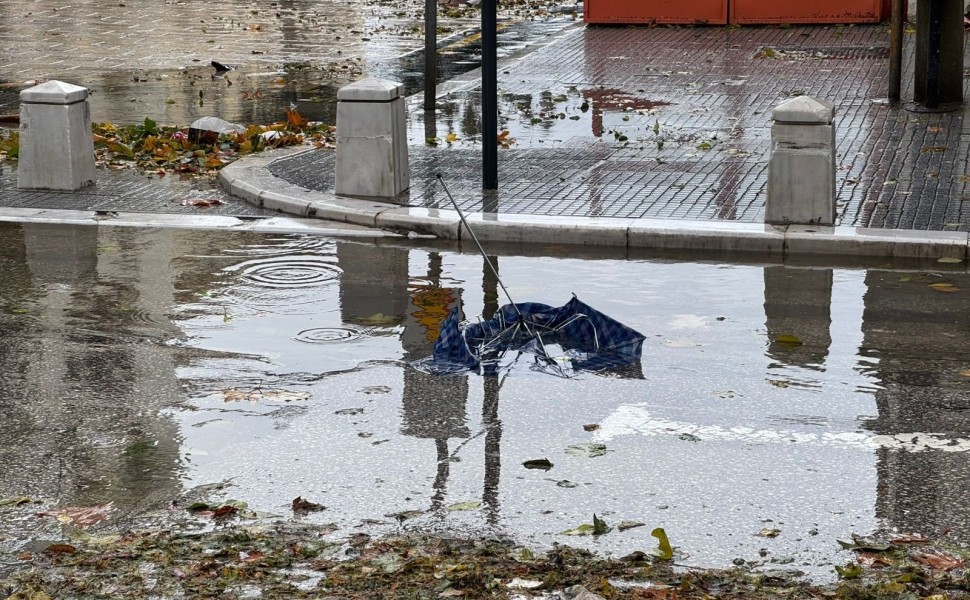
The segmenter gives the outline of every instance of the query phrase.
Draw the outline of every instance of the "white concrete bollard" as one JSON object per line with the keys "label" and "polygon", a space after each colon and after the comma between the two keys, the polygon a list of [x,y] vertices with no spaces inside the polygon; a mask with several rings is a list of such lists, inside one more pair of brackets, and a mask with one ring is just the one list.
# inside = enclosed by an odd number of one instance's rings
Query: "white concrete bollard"
{"label": "white concrete bollard", "polygon": [[834,225],[836,215],[835,196],[835,140],[834,119],[835,109],[832,103],[807,96],[800,96],[783,101],[772,112],[773,123],[771,131],[771,153],[769,164],[765,222],[771,224],[809,224]]}
{"label": "white concrete bollard", "polygon": [[63,190],[77,190],[96,181],[95,161],[88,92],[86,88],[59,81],[48,81],[20,92],[21,103],[19,160],[17,170],[17,188]]}
{"label": "white concrete bollard", "polygon": [[409,188],[410,181],[407,142],[404,89],[403,84],[376,78],[368,78],[340,88],[337,95],[337,132],[335,178],[335,193],[342,195],[392,198]]}

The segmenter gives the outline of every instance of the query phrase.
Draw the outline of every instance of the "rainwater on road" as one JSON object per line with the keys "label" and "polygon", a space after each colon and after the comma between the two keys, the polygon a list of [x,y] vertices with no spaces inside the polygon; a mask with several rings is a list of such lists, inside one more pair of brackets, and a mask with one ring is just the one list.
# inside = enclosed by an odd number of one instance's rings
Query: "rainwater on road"
{"label": "rainwater on road", "polygon": [[[423,90],[424,56],[424,1],[353,0],[346,2],[307,0],[255,0],[212,3],[189,0],[113,3],[85,0],[58,2],[30,0],[0,0],[0,114],[17,112],[13,92],[51,78],[89,87],[93,120],[129,124],[150,118],[164,125],[186,126],[202,116],[216,116],[233,122],[266,124],[285,120],[288,108],[295,107],[308,119],[334,124],[337,89],[368,75],[404,82],[408,95]],[[480,65],[479,14],[476,8],[456,3],[438,7],[438,75],[441,82]],[[511,1],[502,7],[499,55],[506,55],[576,21],[576,3],[548,8]],[[212,61],[231,69],[217,71]]]}
{"label": "rainwater on road", "polygon": [[[894,531],[970,541],[968,506],[970,349],[970,280],[961,264],[852,268],[577,255],[565,248],[544,248],[545,257],[499,252],[493,259],[514,300],[562,304],[575,292],[583,301],[647,335],[641,362],[632,370],[564,379],[534,372],[525,358],[497,377],[429,375],[409,365],[430,354],[441,320],[460,302],[468,316],[491,313],[505,298],[479,255],[385,239],[6,223],[0,227],[0,257],[5,278],[0,294],[0,498],[27,497],[42,504],[0,507],[0,564],[9,563],[30,539],[63,536],[56,519],[36,515],[41,508],[112,506],[110,526],[143,526],[192,493],[214,503],[236,498],[267,518],[293,518],[291,503],[297,496],[328,507],[305,518],[338,536],[420,530],[469,535],[505,535],[538,550],[558,541],[615,556],[657,547],[649,531],[663,526],[684,565],[727,566],[738,559],[830,578],[832,565],[847,561],[836,540]],[[564,535],[595,515],[614,529],[596,538]],[[523,462],[547,458],[551,469],[528,469]]]}

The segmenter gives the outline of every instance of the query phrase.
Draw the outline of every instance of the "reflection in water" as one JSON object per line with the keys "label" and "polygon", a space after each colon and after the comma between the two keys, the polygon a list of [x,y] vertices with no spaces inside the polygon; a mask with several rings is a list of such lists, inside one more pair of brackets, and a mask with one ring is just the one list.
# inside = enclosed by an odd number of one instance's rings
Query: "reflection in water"
{"label": "reflection in water", "polygon": [[[301,236],[6,225],[0,238],[0,261],[7,279],[0,293],[0,385],[0,496],[26,495],[64,506],[107,504],[136,515],[179,496],[189,487],[232,479],[231,497],[244,498],[254,508],[283,515],[298,494],[331,507],[320,518],[347,528],[408,509],[420,514],[402,527],[510,533],[540,545],[562,540],[557,534],[597,515],[662,524],[696,563],[724,564],[767,548],[772,556],[798,556],[818,565],[831,557],[831,539],[885,528],[939,534],[970,542],[967,517],[970,361],[970,278],[964,273],[713,265],[673,262],[491,256],[513,294],[555,303],[573,289],[648,335],[639,379],[587,376],[566,380],[530,374],[526,368],[479,378],[433,376],[408,367],[411,360],[429,355],[441,321],[456,303],[489,319],[503,302],[496,277],[477,255]],[[653,540],[634,530],[583,544],[616,553],[643,547]],[[607,444],[605,456],[580,457],[565,449],[591,440]],[[785,522],[782,537],[767,541],[755,535],[768,519]],[[544,456],[556,465],[549,473],[526,470],[521,462]],[[4,510],[4,531],[27,539],[37,521],[12,526]],[[438,510],[481,497],[480,510]],[[665,346],[660,340],[686,335],[693,342]],[[400,525],[389,518],[374,529],[391,532]],[[310,284],[303,285],[305,264],[312,264]],[[786,334],[802,344],[778,342]]]}
{"label": "reflection in water", "polygon": [[[892,435],[901,432],[932,432],[947,438],[966,438],[970,430],[970,379],[967,375],[966,351],[970,346],[970,302],[964,290],[970,290],[970,278],[965,274],[871,272],[866,277],[863,352],[879,360],[873,369],[881,384],[875,395],[879,415],[866,424],[869,429],[879,434]],[[970,487],[970,452],[949,452],[944,448],[919,452],[901,452],[883,449],[877,453],[880,484],[878,489],[877,512],[890,525],[902,531],[922,531],[935,536],[950,532],[953,537],[965,541],[970,540],[970,520],[966,516],[966,500]]]}
{"label": "reflection in water", "polygon": [[833,271],[829,269],[804,269],[785,267],[764,267],[765,291],[764,306],[768,339],[767,355],[776,362],[768,368],[792,366],[819,371],[823,370],[832,340],[830,333]]}
{"label": "reflection in water", "polygon": [[[402,435],[435,440],[436,472],[431,500],[431,509],[441,509],[447,495],[447,486],[452,459],[449,447],[449,438],[467,439],[470,435],[466,422],[466,405],[468,394],[468,380],[464,378],[443,378],[406,368],[404,372],[404,383],[402,403]],[[401,341],[407,361],[415,360],[430,353],[439,327],[452,308],[460,303],[460,290],[441,287],[441,256],[433,252],[429,257],[429,265],[422,283],[411,288],[411,300]],[[396,282],[400,285],[408,282]]]}
{"label": "reflection in water", "polygon": [[[2,401],[4,443],[0,447],[0,490],[66,505],[114,504],[123,514],[142,511],[171,499],[178,493],[179,435],[174,422],[158,413],[160,408],[177,400],[178,390],[173,357],[154,343],[180,335],[162,316],[173,302],[172,273],[167,262],[172,252],[170,236],[158,232],[32,224],[3,226],[5,273],[3,327],[5,334],[2,372],[18,374],[13,380],[4,375]],[[131,313],[151,316],[132,321]]]}

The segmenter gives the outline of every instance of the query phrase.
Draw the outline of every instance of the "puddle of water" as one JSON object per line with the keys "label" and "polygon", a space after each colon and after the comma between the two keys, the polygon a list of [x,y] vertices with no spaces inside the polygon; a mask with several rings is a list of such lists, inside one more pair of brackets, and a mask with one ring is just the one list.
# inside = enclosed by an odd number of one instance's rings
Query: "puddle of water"
{"label": "puddle of water", "polygon": [[[833,564],[849,560],[834,540],[892,530],[970,541],[965,497],[970,485],[970,420],[966,419],[970,360],[970,276],[948,264],[917,271],[700,263],[653,259],[497,256],[498,269],[513,298],[559,305],[577,291],[582,300],[647,335],[640,369],[620,374],[562,379],[533,372],[523,359],[500,377],[428,375],[408,366],[431,352],[438,325],[458,301],[470,316],[495,310],[501,291],[479,257],[442,250],[295,235],[60,227],[4,224],[0,255],[8,281],[0,293],[0,325],[2,329],[0,487],[4,496],[26,495],[60,506],[115,504],[118,520],[143,514],[200,485],[229,482],[209,499],[242,498],[254,509],[287,518],[297,495],[329,508],[309,518],[339,525],[338,534],[414,529],[509,535],[538,548],[558,541],[616,555],[655,547],[649,531],[661,525],[686,564],[728,566],[733,559],[775,561],[826,579]],[[56,535],[57,523],[38,523],[33,509],[0,511],[0,524],[8,535],[0,552],[13,552],[41,526]],[[591,539],[561,534],[591,520],[593,512],[611,524],[635,520],[648,525]],[[605,444],[602,456],[568,450],[582,444]],[[549,459],[551,470],[525,469],[524,462]],[[765,527],[782,531],[775,539],[757,535]]]}
{"label": "puddle of water", "polygon": [[[285,120],[287,109],[295,107],[310,120],[334,124],[337,89],[368,75],[404,82],[407,95],[422,91],[424,75],[424,1],[390,2],[324,2],[297,0],[282,3],[259,1],[221,6],[215,13],[207,7],[179,2],[104,7],[83,1],[67,7],[41,1],[28,16],[0,14],[0,35],[10,41],[10,63],[0,71],[0,109],[7,103],[7,96],[42,80],[60,79],[89,88],[93,120],[128,124],[150,118],[164,124],[186,126],[198,118],[213,115],[233,122],[265,124]],[[473,33],[480,25],[476,9],[439,10],[439,82],[480,66],[480,40]],[[497,43],[500,58],[575,22],[576,6],[562,7],[534,7],[529,18],[511,9],[501,11],[502,29]],[[130,22],[151,23],[150,27],[130,28]],[[70,37],[70,55],[59,41]],[[214,68],[213,62],[232,68],[227,71]]]}

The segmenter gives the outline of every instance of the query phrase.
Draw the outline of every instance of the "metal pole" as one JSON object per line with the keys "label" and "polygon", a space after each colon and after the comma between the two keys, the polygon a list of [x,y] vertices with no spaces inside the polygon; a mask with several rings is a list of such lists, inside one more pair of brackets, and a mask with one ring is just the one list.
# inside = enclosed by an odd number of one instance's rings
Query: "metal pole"
{"label": "metal pole", "polygon": [[892,0],[890,49],[889,88],[888,97],[891,102],[899,102],[901,95],[901,81],[903,38],[903,0]]}
{"label": "metal pole", "polygon": [[939,107],[940,87],[942,39],[942,8],[943,0],[930,0],[928,40],[928,46],[929,50],[926,79],[927,83],[925,107],[933,109]]}
{"label": "metal pole", "polygon": [[482,48],[482,133],[483,155],[483,190],[498,190],[498,137],[497,72],[497,0],[483,0],[481,12]]}
{"label": "metal pole", "polygon": [[433,112],[435,108],[437,73],[437,55],[436,40],[437,18],[437,0],[425,0],[425,45],[424,84],[424,110]]}
{"label": "metal pole", "polygon": [[462,211],[448,189],[441,174],[437,174],[437,178],[454,208],[458,214],[462,223],[465,227],[479,251],[490,271],[491,271],[499,285],[520,319],[523,319],[523,315],[503,284],[494,265],[493,265],[470,225],[468,223]]}

